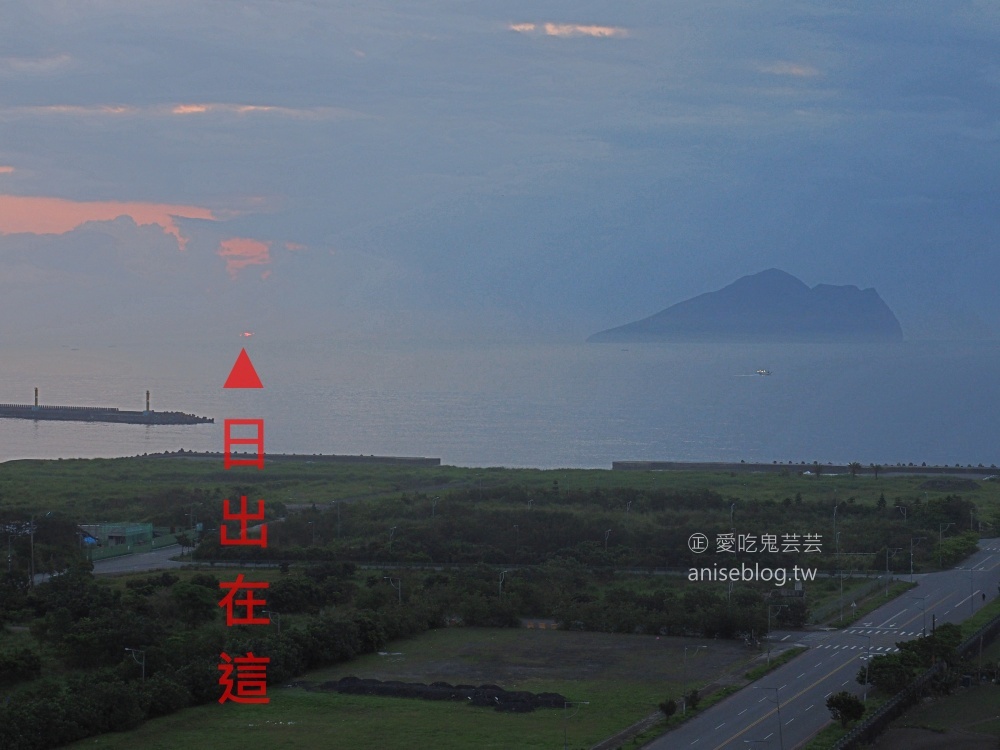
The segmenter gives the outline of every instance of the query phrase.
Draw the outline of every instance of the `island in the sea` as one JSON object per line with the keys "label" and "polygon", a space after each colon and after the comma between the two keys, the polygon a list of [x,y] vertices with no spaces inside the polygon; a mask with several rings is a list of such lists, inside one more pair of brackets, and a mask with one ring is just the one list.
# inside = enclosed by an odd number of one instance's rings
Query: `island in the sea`
{"label": "island in the sea", "polygon": [[770,269],[740,279],[720,290],[703,294],[671,306],[649,317],[592,335],[586,341],[601,343],[644,342],[761,342],[856,342],[865,343],[902,341],[903,333],[898,319],[873,288],[862,290],[855,286],[837,286],[821,284],[811,288],[792,275],[777,269]]}

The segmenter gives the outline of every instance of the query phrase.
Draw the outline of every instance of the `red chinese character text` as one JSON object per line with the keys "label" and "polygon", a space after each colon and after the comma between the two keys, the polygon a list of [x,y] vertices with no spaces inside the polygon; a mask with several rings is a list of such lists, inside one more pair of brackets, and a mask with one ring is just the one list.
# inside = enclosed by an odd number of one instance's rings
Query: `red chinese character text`
{"label": "red chinese character text", "polygon": [[[225,419],[224,424],[224,469],[229,470],[232,466],[251,465],[263,470],[264,462],[264,421],[260,419]],[[234,458],[232,452],[232,445],[252,445],[256,447],[256,458]],[[238,426],[252,426],[256,428],[255,434],[251,437],[237,437],[232,435],[232,428]]]}
{"label": "red chinese character text", "polygon": [[239,536],[234,539],[228,537],[228,528],[224,523],[220,525],[220,544],[224,546],[254,546],[267,547],[267,524],[260,525],[260,538],[254,539],[248,536],[249,528],[248,521],[255,520],[264,520],[264,500],[258,500],[257,510],[254,514],[249,512],[247,506],[247,498],[244,494],[240,499],[240,508],[238,512],[232,513],[229,499],[224,499],[223,520],[238,520],[240,524]]}
{"label": "red chinese character text", "polygon": [[[256,625],[260,624],[267,625],[271,621],[266,617],[254,617],[254,608],[258,606],[266,606],[266,600],[254,598],[253,589],[264,589],[269,587],[269,582],[245,582],[243,573],[239,573],[235,581],[229,582],[224,581],[219,584],[221,589],[230,589],[219,603],[220,607],[226,607],[226,618],[227,626],[238,625]],[[234,616],[233,609],[237,606],[245,608],[246,614],[242,617]],[[241,598],[236,600],[236,593],[242,589],[246,589],[246,594]]]}
{"label": "red chinese character text", "polygon": [[[218,668],[223,672],[219,679],[219,684],[225,687],[223,694],[219,699],[219,703],[224,703],[228,700],[238,703],[268,703],[269,699],[266,695],[266,666],[270,661],[269,657],[259,657],[250,652],[244,657],[231,657],[223,651],[221,657],[224,663],[219,664]],[[234,668],[236,673],[234,681],[233,675]]]}

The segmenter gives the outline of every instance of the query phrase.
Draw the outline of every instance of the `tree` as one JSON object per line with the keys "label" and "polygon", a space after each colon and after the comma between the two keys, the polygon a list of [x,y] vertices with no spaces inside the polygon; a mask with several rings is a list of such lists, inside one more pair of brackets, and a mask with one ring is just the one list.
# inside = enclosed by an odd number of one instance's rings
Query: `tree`
{"label": "tree", "polygon": [[685,699],[686,703],[692,710],[696,709],[700,699],[700,697],[697,689],[692,689],[689,693],[685,695]]}
{"label": "tree", "polygon": [[877,656],[871,659],[867,667],[861,667],[857,676],[857,682],[863,685],[867,683],[872,684],[879,690],[888,695],[892,695],[904,689],[913,679],[916,666],[912,655],[901,653],[894,653]]}
{"label": "tree", "polygon": [[865,711],[865,707],[862,701],[855,696],[846,691],[842,691],[831,696],[827,699],[826,706],[830,711],[833,718],[841,722],[842,727],[846,727],[849,722],[858,720],[862,717]]}
{"label": "tree", "polygon": [[871,468],[874,474],[875,479],[877,480],[879,473],[883,467],[878,464],[870,464],[870,468]]}
{"label": "tree", "polygon": [[860,463],[856,461],[849,463],[848,467],[850,471],[852,477],[856,477],[857,473],[861,470],[862,467]]}
{"label": "tree", "polygon": [[660,710],[668,719],[676,712],[677,708],[676,700],[668,699],[658,704]]}

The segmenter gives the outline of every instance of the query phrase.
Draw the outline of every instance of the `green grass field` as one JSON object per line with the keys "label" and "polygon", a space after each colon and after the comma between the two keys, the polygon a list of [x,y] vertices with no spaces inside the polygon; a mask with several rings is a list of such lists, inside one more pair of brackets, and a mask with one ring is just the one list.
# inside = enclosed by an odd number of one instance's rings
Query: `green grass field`
{"label": "green grass field", "polygon": [[[588,702],[565,711],[545,709],[517,716],[455,703],[346,695],[270,686],[271,703],[262,706],[204,705],[151,721],[135,731],[89,739],[71,746],[115,750],[138,747],[157,749],[197,747],[228,748],[258,747],[300,749],[323,747],[356,750],[410,750],[427,747],[460,750],[471,748],[560,748],[565,731],[571,748],[587,748],[655,711],[657,702],[679,695],[685,687],[704,686],[724,674],[743,670],[751,653],[730,642],[538,630],[457,628],[432,631],[413,639],[394,642],[384,656],[370,655],[340,666],[303,675],[303,681],[315,684],[349,675],[417,682],[447,681],[456,684],[498,684],[506,689],[561,692],[568,700]],[[708,645],[684,657],[684,645]]]}
{"label": "green grass field", "polygon": [[[0,502],[9,509],[36,512],[62,511],[88,515],[97,512],[108,520],[132,519],[149,512],[141,499],[180,487],[226,492],[238,484],[253,484],[271,499],[289,504],[312,504],[324,506],[335,500],[388,497],[404,492],[486,488],[507,483],[541,491],[557,482],[560,488],[590,490],[624,486],[639,489],[668,489],[680,492],[710,489],[726,497],[781,501],[801,495],[804,501],[832,504],[852,498],[863,504],[874,504],[882,493],[890,504],[904,499],[945,497],[947,491],[920,489],[927,476],[816,476],[690,472],[659,472],[561,469],[557,470],[441,467],[423,468],[365,464],[338,464],[303,461],[270,463],[266,472],[238,467],[226,472],[218,461],[177,458],[133,458],[118,459],[22,460],[0,463]],[[1000,482],[984,480],[972,495],[981,508],[1000,509]]]}

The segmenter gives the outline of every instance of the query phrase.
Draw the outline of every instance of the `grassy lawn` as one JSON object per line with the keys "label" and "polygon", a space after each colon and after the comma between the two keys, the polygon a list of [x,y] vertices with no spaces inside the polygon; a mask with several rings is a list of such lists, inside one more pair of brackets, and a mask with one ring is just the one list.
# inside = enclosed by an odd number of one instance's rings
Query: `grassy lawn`
{"label": "grassy lawn", "polygon": [[[23,460],[0,463],[0,496],[13,508],[66,512],[78,515],[97,514],[110,520],[136,518],[148,512],[141,499],[182,486],[227,492],[236,484],[251,484],[269,498],[287,503],[326,505],[336,500],[397,496],[399,492],[430,491],[510,484],[538,490],[552,488],[554,481],[564,490],[621,487],[691,491],[709,489],[732,499],[751,497],[782,502],[800,496],[807,502],[833,503],[855,497],[860,504],[873,504],[883,492],[890,504],[906,497],[943,497],[947,491],[919,489],[928,477],[910,476],[871,477],[815,476],[689,472],[661,472],[559,469],[555,470],[441,467],[426,468],[364,464],[338,464],[308,461],[272,462],[265,473],[239,467],[225,472],[219,460],[132,457],[119,459]],[[983,481],[972,496],[982,509],[1000,507],[1000,481]]]}
{"label": "grassy lawn", "polygon": [[[384,656],[370,655],[340,666],[307,674],[303,679],[313,685],[348,675],[417,682],[490,683],[512,690],[561,692],[568,700],[589,702],[567,711],[541,709],[529,714],[507,714],[455,703],[346,695],[275,686],[269,688],[271,703],[263,706],[219,705],[202,706],[149,722],[135,731],[89,739],[71,747],[104,749],[210,747],[225,750],[254,746],[270,748],[340,748],[355,750],[411,750],[426,747],[460,750],[470,748],[549,748],[561,746],[565,730],[571,748],[587,748],[655,711],[658,701],[679,695],[684,686],[706,685],[725,672],[743,671],[749,654],[730,642],[536,630],[455,628],[432,631],[414,639],[393,642]],[[708,645],[704,648],[684,659],[684,645]]]}

